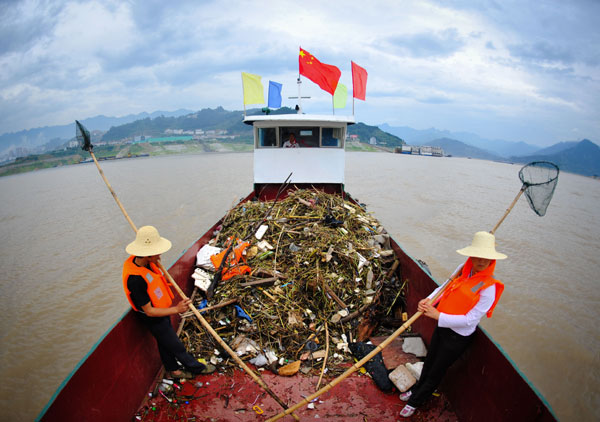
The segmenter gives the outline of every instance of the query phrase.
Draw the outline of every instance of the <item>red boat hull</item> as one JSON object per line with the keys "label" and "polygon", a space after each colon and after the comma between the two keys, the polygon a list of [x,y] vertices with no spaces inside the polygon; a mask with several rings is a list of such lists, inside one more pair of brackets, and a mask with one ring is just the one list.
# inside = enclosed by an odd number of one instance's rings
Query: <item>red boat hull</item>
{"label": "red boat hull", "polygon": [[[138,412],[152,408],[152,401],[147,401],[148,392],[152,390],[161,365],[154,339],[129,310],[121,319],[97,344],[63,384],[37,419],[43,421],[132,421]],[[417,413],[414,420],[475,421],[556,421],[549,406],[524,378],[499,347],[478,327],[473,344],[465,354],[449,371],[441,388],[445,398],[436,400]],[[261,420],[282,411],[281,407],[245,374],[238,370],[232,374],[198,378],[203,384],[203,397],[181,406],[168,405],[183,412],[188,419],[196,413],[196,420],[211,418],[215,420]],[[301,417],[314,419],[317,414],[325,420],[355,421],[374,420],[394,420],[403,404],[395,394],[382,394],[369,377],[352,376],[320,397],[315,410],[304,408],[297,412]],[[407,301],[409,312],[415,312],[418,301],[438,286],[423,268],[392,241],[392,246],[400,263],[400,278],[410,280]],[[265,381],[274,392],[291,406],[315,391],[316,377],[297,377],[288,378],[264,374]],[[219,221],[178,258],[168,271],[186,294],[190,296],[193,285],[191,276],[199,249],[211,239]],[[435,326],[431,319],[422,318],[413,323],[413,332],[418,332],[428,344]],[[264,186],[258,194],[262,200],[275,197],[278,189]],[[163,412],[153,411],[152,420],[158,421],[174,415],[174,409]],[[183,394],[197,388],[191,382],[184,384]],[[257,402],[264,414],[260,415],[251,409]],[[163,406],[167,405],[164,399],[159,399]],[[245,200],[255,197],[253,192]]]}

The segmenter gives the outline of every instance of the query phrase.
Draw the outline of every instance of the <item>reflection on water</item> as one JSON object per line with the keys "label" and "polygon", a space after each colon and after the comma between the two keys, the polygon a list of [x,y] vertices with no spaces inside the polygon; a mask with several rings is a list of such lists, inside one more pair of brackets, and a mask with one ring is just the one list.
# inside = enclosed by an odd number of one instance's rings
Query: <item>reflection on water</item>
{"label": "reflection on water", "polygon": [[[0,269],[5,280],[0,286],[2,310],[1,320],[0,378],[7,381],[1,387],[0,419],[29,421],[39,413],[62,381],[127,308],[120,281],[125,246],[135,236],[92,163],[0,178],[0,221],[2,233]],[[600,244],[600,183],[592,179],[561,173],[555,196],[544,218],[536,216],[521,199],[497,232],[497,248],[510,258],[497,264],[496,276],[506,284],[506,291],[492,318],[481,323],[552,405],[560,420],[598,420],[599,384],[594,375],[600,371],[600,341],[597,328],[599,295],[594,284],[600,269],[597,256]],[[462,261],[455,250],[470,244],[474,232],[493,228],[520,189],[519,166],[477,160],[411,156],[377,153],[347,153],[346,190],[366,205],[412,257],[424,260],[440,282]],[[250,193],[252,177],[252,154],[212,154],[208,155],[144,158],[101,163],[103,170],[136,226],[152,224],[175,245],[162,259],[165,264],[171,263],[236,201]]]}

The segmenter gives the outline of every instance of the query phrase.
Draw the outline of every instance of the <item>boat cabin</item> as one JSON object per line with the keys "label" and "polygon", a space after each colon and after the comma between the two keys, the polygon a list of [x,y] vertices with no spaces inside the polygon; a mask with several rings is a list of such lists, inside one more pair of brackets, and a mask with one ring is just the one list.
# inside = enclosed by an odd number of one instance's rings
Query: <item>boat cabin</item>
{"label": "boat cabin", "polygon": [[329,191],[343,192],[345,165],[345,141],[347,134],[347,125],[356,123],[353,116],[291,114],[283,115],[265,115],[247,116],[243,122],[254,126],[254,188],[257,193],[272,186],[282,185],[291,174],[288,182],[297,186],[318,186]]}

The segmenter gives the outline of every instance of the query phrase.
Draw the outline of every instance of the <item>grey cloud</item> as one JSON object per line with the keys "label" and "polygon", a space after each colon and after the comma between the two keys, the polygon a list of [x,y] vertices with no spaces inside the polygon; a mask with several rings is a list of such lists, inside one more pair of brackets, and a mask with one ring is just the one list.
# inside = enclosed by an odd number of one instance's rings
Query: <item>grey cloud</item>
{"label": "grey cloud", "polygon": [[600,65],[600,51],[597,47],[600,43],[600,33],[597,28],[600,14],[600,0],[572,0],[568,1],[556,0],[525,1],[519,0],[484,0],[477,2],[466,0],[455,0],[453,1],[438,1],[440,6],[464,9],[478,14],[490,24],[499,28],[520,40],[507,46],[513,55],[526,61],[541,63],[560,63],[566,65],[580,63],[591,66]]}
{"label": "grey cloud", "polygon": [[[456,89],[469,92],[469,85],[435,87],[437,79],[426,72],[437,69],[436,59],[423,68],[423,73],[409,79],[402,69],[390,69],[388,53],[403,57],[434,58],[447,57],[464,48],[467,43],[486,46],[482,59],[519,71],[541,97],[539,110],[547,114],[550,107],[555,115],[584,110],[597,119],[597,88],[600,35],[595,21],[600,14],[600,1],[576,0],[569,1],[541,0],[534,2],[507,0],[473,2],[468,0],[433,0],[445,11],[457,14],[458,19],[428,32],[410,35],[379,31],[380,16],[373,21],[344,19],[349,31],[368,31],[362,42],[350,46],[339,39],[319,39],[319,32],[304,35],[301,28],[291,36],[278,25],[269,26],[258,12],[250,19],[239,12],[241,2],[178,0],[175,4],[159,0],[105,0],[94,5],[110,12],[126,26],[114,29],[127,38],[113,48],[105,46],[101,30],[85,45],[75,42],[71,45],[64,30],[72,30],[71,26],[57,27],[65,17],[64,9],[76,2],[90,6],[89,0],[0,0],[0,29],[3,72],[0,76],[0,89],[8,94],[0,102],[0,129],[15,130],[50,123],[80,109],[88,113],[115,113],[180,107],[192,102],[201,107],[239,106],[239,93],[230,76],[244,71],[261,75],[266,88],[268,78],[283,83],[288,95],[296,95],[295,76],[298,72],[298,42],[322,61],[340,67],[343,83],[350,84],[350,59],[369,71],[368,101],[362,105],[365,117],[383,103],[387,109],[377,111],[377,116],[390,110],[389,104],[410,102],[418,112],[414,119],[438,119],[441,114],[470,105],[465,96],[453,95]],[[518,108],[524,103],[521,97],[516,102],[508,95],[493,100],[503,107]],[[207,92],[192,100],[184,94],[188,85],[191,90],[203,85]],[[84,20],[94,23],[94,7],[68,9],[80,13],[91,10]],[[498,134],[510,128],[507,121],[497,125]],[[460,26],[465,20],[475,23],[475,30]],[[363,7],[357,2],[349,2],[348,10]],[[317,90],[316,85],[306,82],[302,89]],[[428,19],[422,10],[416,18]],[[116,43],[113,35],[105,42]],[[591,64],[593,68],[583,68],[582,63]],[[477,92],[477,98],[483,98],[486,93]],[[224,14],[226,7],[234,9]]]}
{"label": "grey cloud", "polygon": [[600,51],[597,47],[600,43],[600,33],[597,28],[600,14],[600,0],[544,0],[534,1],[512,0],[483,0],[475,2],[471,0],[432,0],[441,7],[464,10],[477,14],[492,26],[502,28],[504,32],[520,40],[508,46],[514,56],[530,62],[559,63],[567,65],[578,63],[593,66],[600,64]]}
{"label": "grey cloud", "polygon": [[245,71],[261,75],[274,74],[291,70],[288,65],[293,64],[295,56],[291,53],[289,62],[281,60],[282,51],[265,48],[257,52],[246,52],[244,48],[228,47],[223,46],[223,52],[227,48],[232,51],[217,59],[214,58],[214,52],[201,49],[197,52],[191,51],[182,51],[178,54],[168,54],[164,51],[153,51],[148,45],[143,48],[133,48],[129,54],[124,54],[117,57],[103,58],[103,70],[128,86],[136,86],[146,84],[148,77],[153,77],[157,83],[173,86],[185,86],[200,81],[209,81],[217,75],[234,71]]}
{"label": "grey cloud", "polygon": [[[542,63],[552,63],[557,62],[565,64],[573,64],[580,60],[575,54],[573,50],[565,46],[554,44],[544,41],[539,41],[534,43],[526,43],[509,45],[508,48],[512,56],[528,61]],[[586,59],[586,61],[592,58],[592,65],[598,64],[597,59],[592,56]]]}
{"label": "grey cloud", "polygon": [[446,57],[451,55],[465,45],[465,41],[460,36],[456,28],[450,28],[434,33],[422,33],[411,35],[390,37],[388,40],[395,48],[399,52],[415,57],[423,58],[424,57]]}
{"label": "grey cloud", "polygon": [[62,66],[53,59],[49,57],[36,57],[36,59],[28,62],[24,59],[16,72],[8,72],[2,75],[0,79],[4,88],[13,85],[17,85],[24,82],[31,85],[42,86],[52,88],[58,87],[57,86],[55,77],[60,79],[60,75],[64,73],[65,65]]}
{"label": "grey cloud", "polygon": [[[135,1],[131,3],[132,17],[135,21],[137,26],[146,30],[151,30],[158,26],[167,26],[172,25],[177,26],[180,22],[181,17],[185,17],[194,14],[197,9],[209,10],[214,5],[218,5],[218,2],[211,0],[204,0],[200,1],[194,0],[178,0],[175,8],[173,3],[162,0],[144,0],[142,1]],[[202,25],[208,22],[216,20],[220,16],[207,12],[203,19],[197,22],[197,25]]]}
{"label": "grey cloud", "polygon": [[0,12],[0,39],[3,41],[0,44],[0,56],[11,52],[28,50],[39,41],[44,39],[51,30],[57,23],[56,17],[61,11],[63,6],[54,4],[51,2],[42,2],[35,9],[36,13],[32,15],[28,14],[23,3],[18,1],[8,1],[4,0]]}
{"label": "grey cloud", "polygon": [[[162,1],[133,3],[132,8],[132,16],[139,35],[137,42],[125,51],[116,52],[104,51],[98,55],[103,70],[109,73],[116,73],[139,67],[154,68],[160,76],[170,83],[178,85],[197,80],[201,76],[216,72],[225,72],[240,69],[256,73],[263,72],[275,73],[283,69],[287,70],[285,62],[281,60],[282,55],[290,52],[289,46],[278,45],[276,36],[262,27],[244,27],[245,22],[239,22],[232,17],[214,15],[211,10],[213,2],[204,2],[200,5],[194,1],[186,2],[175,9]],[[254,42],[247,44],[243,42],[232,43],[231,39],[244,37],[255,38]]]}
{"label": "grey cloud", "polygon": [[453,103],[454,101],[446,97],[438,96],[428,96],[430,97],[416,98],[416,100],[422,103],[429,104],[446,104]]}

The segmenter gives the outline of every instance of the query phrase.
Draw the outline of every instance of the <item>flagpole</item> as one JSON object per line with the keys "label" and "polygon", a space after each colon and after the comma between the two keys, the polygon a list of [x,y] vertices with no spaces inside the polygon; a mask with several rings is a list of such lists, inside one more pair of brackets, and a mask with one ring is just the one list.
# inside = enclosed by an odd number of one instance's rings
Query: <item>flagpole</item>
{"label": "flagpole", "polygon": [[[301,95],[301,84],[300,69],[300,65],[299,67],[299,72],[297,81],[298,89],[298,114],[302,114]],[[300,46],[300,53],[302,53],[302,49]]]}
{"label": "flagpole", "polygon": [[243,96],[243,102],[244,118],[246,118],[245,96],[244,87],[243,74],[241,73],[242,84]]}
{"label": "flagpole", "polygon": [[355,113],[354,108],[354,87],[353,89],[353,99],[352,103],[353,117]]}
{"label": "flagpole", "polygon": [[298,90],[298,108],[299,106],[298,114],[302,114],[301,93],[301,83],[300,73],[297,80]]}
{"label": "flagpole", "polygon": [[335,115],[335,106],[334,95],[332,95],[332,114]]}

